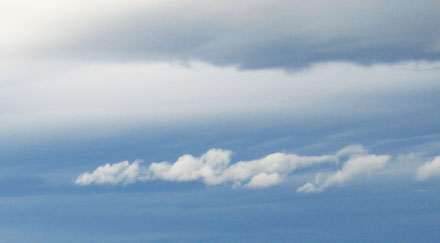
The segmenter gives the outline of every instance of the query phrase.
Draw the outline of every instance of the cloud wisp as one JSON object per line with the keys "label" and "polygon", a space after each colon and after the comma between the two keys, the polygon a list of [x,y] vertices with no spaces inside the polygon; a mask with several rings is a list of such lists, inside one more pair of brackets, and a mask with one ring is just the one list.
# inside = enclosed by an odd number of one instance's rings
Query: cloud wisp
{"label": "cloud wisp", "polygon": [[427,162],[420,167],[418,169],[416,173],[416,179],[423,181],[429,179],[430,179],[433,177],[440,177],[440,156],[438,156],[433,159],[435,160],[429,161]]}
{"label": "cloud wisp", "polygon": [[95,184],[101,185],[106,184],[113,185],[155,180],[161,180],[177,182],[190,181],[202,181],[208,185],[216,185],[229,183],[235,188],[263,188],[273,186],[281,183],[283,179],[293,172],[301,168],[312,167],[323,163],[337,164],[344,159],[348,159],[342,170],[331,176],[321,185],[306,184],[299,192],[321,191],[327,187],[347,181],[359,174],[368,173],[384,167],[389,160],[390,156],[367,155],[365,149],[359,145],[352,145],[344,148],[333,154],[314,156],[302,156],[291,153],[274,153],[258,159],[238,162],[231,164],[231,150],[211,149],[197,158],[188,154],[179,157],[174,163],[166,162],[154,162],[147,166],[142,166],[140,161],[129,163],[128,161],[100,166],[90,173],[83,173],[76,178],[75,184],[83,186]]}

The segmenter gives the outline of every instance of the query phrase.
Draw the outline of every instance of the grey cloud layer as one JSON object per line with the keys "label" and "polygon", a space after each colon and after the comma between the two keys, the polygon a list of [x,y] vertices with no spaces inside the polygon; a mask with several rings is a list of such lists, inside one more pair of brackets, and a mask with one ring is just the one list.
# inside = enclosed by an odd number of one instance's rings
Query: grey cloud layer
{"label": "grey cloud layer", "polygon": [[330,1],[326,0],[312,1],[208,1],[191,0],[182,2],[166,1],[149,6],[140,5],[138,9],[111,15],[104,15],[82,24],[83,30],[75,35],[68,35],[68,39],[50,42],[50,46],[43,47],[43,52],[52,55],[71,55],[81,58],[116,60],[183,61],[194,60],[204,61],[219,65],[236,65],[245,69],[274,68],[296,69],[309,66],[314,63],[334,61],[343,61],[361,64],[390,63],[408,60],[421,60],[434,61],[440,59],[440,2],[431,0],[417,1],[401,0],[385,1]]}
{"label": "grey cloud layer", "polygon": [[231,165],[231,151],[218,149],[211,149],[199,157],[195,157],[191,155],[180,156],[175,163],[163,162],[154,162],[146,167],[141,165],[139,161],[131,163],[127,161],[101,166],[90,173],[84,173],[76,178],[75,183],[79,185],[104,184],[127,184],[139,181],[162,180],[178,182],[183,181],[202,181],[208,185],[216,185],[226,183],[231,183],[233,187],[258,188],[269,187],[281,183],[286,176],[299,169],[326,163],[338,164],[339,162],[347,159],[341,171],[329,176],[323,184],[316,186],[309,183],[298,189],[298,192],[319,192],[330,186],[341,184],[359,175],[373,172],[384,167],[391,158],[387,155],[369,155],[363,147],[358,145],[348,146],[334,154],[315,156],[300,156],[295,154],[277,153],[271,154],[259,159],[247,161],[240,161]]}

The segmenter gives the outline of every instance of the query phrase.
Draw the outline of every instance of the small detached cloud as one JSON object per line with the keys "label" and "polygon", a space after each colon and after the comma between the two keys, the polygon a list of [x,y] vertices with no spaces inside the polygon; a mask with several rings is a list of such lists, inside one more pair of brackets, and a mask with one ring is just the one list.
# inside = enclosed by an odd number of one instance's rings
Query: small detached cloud
{"label": "small detached cloud", "polygon": [[367,173],[378,168],[382,168],[389,160],[389,156],[363,155],[367,152],[360,144],[346,147],[333,154],[314,156],[302,156],[291,153],[273,153],[259,159],[238,162],[230,164],[232,151],[220,149],[211,149],[197,158],[188,154],[179,157],[174,163],[166,162],[154,162],[147,166],[142,166],[139,160],[132,163],[125,161],[119,163],[102,165],[90,173],[84,173],[76,178],[75,184],[83,186],[95,184],[101,185],[105,184],[114,185],[120,184],[124,185],[141,181],[161,180],[177,182],[188,181],[202,181],[208,185],[216,185],[229,183],[235,188],[246,188],[253,189],[270,187],[281,183],[285,177],[300,168],[304,168],[326,163],[338,164],[340,160],[346,157],[350,158],[342,170],[331,176],[323,183],[314,185],[309,183],[300,188],[297,192],[309,192],[320,191],[329,186],[343,182],[358,174]]}
{"label": "small detached cloud", "polygon": [[297,189],[297,192],[304,193],[321,192],[325,189],[332,186],[341,185],[348,181],[353,180],[355,177],[367,174],[370,174],[377,170],[383,169],[387,164],[390,160],[390,156],[386,155],[360,155],[362,156],[357,155],[349,159],[344,165],[342,169],[329,176],[324,180],[322,180],[322,174],[318,174],[315,179],[315,183],[313,184],[309,182]]}
{"label": "small detached cloud", "polygon": [[429,179],[433,177],[440,177],[440,156],[436,156],[433,161],[426,162],[425,164],[418,168],[417,172],[416,173],[416,178],[421,181]]}

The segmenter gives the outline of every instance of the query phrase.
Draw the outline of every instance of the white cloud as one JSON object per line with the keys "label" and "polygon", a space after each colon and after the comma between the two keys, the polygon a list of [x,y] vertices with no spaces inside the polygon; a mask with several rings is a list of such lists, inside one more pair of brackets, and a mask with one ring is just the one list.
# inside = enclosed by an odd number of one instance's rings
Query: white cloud
{"label": "white cloud", "polygon": [[141,167],[137,161],[131,164],[127,161],[117,163],[112,165],[108,164],[98,167],[93,173],[85,173],[81,175],[76,179],[75,183],[79,185],[104,184],[132,183],[137,181],[152,180],[164,180],[176,182],[202,180],[208,185],[215,185],[230,182],[237,186],[244,184],[250,188],[259,188],[271,186],[280,183],[283,175],[286,175],[298,168],[306,167],[322,163],[337,162],[338,158],[334,155],[310,156],[301,156],[294,154],[276,153],[268,155],[260,159],[247,161],[242,161],[229,165],[231,158],[231,151],[219,149],[211,149],[199,157],[197,157],[187,154],[180,157],[174,163],[164,162],[153,162],[147,167]]}
{"label": "white cloud", "polygon": [[[300,156],[295,154],[273,153],[260,159],[247,161],[241,161],[234,164],[225,169],[223,173],[220,177],[221,181],[225,181],[242,182],[251,179],[256,179],[248,186],[252,187],[258,185],[262,186],[261,183],[266,180],[269,185],[274,182],[275,175],[286,175],[299,168],[308,167],[322,163],[336,163],[339,159],[334,155],[310,156]],[[267,180],[268,175],[270,175],[271,180]],[[259,175],[261,175],[256,178],[253,177]]]}
{"label": "white cloud", "polygon": [[323,163],[331,163],[336,164],[345,156],[349,156],[349,160],[344,165],[343,169],[330,176],[322,183],[320,174],[316,178],[315,185],[309,183],[297,190],[301,192],[320,191],[327,187],[344,182],[351,179],[356,175],[368,173],[381,168],[388,162],[390,156],[359,155],[359,152],[365,153],[365,149],[359,145],[355,146],[348,146],[332,154],[316,156],[301,156],[296,154],[274,153],[259,159],[246,161],[240,161],[230,165],[232,151],[219,149],[211,149],[197,158],[188,154],[179,157],[174,163],[166,162],[153,162],[147,167],[141,166],[137,160],[131,164],[127,161],[101,166],[91,173],[85,173],[77,177],[75,183],[79,185],[102,184],[109,184],[113,185],[133,183],[137,181],[162,180],[178,182],[185,181],[202,181],[208,185],[215,185],[229,183],[234,187],[261,188],[273,186],[282,182],[284,178],[299,168],[311,167]]}
{"label": "white cloud", "polygon": [[425,164],[418,168],[417,172],[416,173],[416,178],[419,180],[426,180],[431,178],[440,176],[440,156],[436,156],[433,161],[427,162]]}
{"label": "white cloud", "polygon": [[148,167],[154,179],[160,179],[172,181],[189,181],[202,179],[206,183],[211,185],[214,184],[222,183],[221,175],[227,167],[230,161],[231,151],[218,149],[211,149],[199,157],[194,157],[191,155],[184,155],[178,158],[178,159],[175,163],[171,164],[167,162],[159,162],[161,163],[154,162]]}
{"label": "white cloud", "polygon": [[309,182],[305,184],[297,189],[297,192],[306,193],[316,192],[320,191],[320,188],[318,188],[313,184]]}
{"label": "white cloud", "polygon": [[272,186],[280,183],[282,179],[279,174],[275,173],[269,174],[262,172],[264,173],[260,173],[252,177],[250,181],[247,185],[248,188],[263,188]]}
{"label": "white cloud", "polygon": [[337,185],[341,185],[347,181],[349,181],[360,175],[369,174],[377,170],[384,168],[389,161],[391,156],[385,155],[362,155],[350,158],[344,165],[342,169],[331,175],[329,175],[325,180],[321,180],[322,174],[318,174],[315,180],[315,184],[310,183],[310,182],[297,189],[297,192],[309,193],[312,192],[320,192],[329,187]]}
{"label": "white cloud", "polygon": [[127,160],[122,162],[113,164],[106,164],[97,168],[91,173],[86,173],[82,174],[76,178],[75,183],[79,185],[102,184],[111,184],[111,185],[132,183],[138,180],[142,180],[145,176],[143,173],[143,169],[140,165],[140,161],[136,161],[130,164]]}

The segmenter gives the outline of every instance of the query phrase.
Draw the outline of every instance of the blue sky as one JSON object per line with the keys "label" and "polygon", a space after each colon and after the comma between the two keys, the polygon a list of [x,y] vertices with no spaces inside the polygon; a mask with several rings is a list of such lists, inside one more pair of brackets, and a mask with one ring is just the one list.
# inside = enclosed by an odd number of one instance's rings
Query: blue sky
{"label": "blue sky", "polygon": [[436,1],[367,1],[363,2],[337,1],[197,1],[82,1],[20,0],[1,3],[0,14],[2,37],[0,41],[0,242],[345,242],[439,242],[440,197],[437,191],[440,181],[440,79],[440,4]]}

